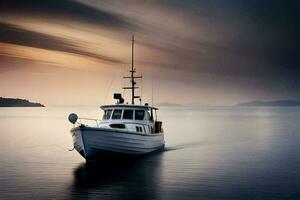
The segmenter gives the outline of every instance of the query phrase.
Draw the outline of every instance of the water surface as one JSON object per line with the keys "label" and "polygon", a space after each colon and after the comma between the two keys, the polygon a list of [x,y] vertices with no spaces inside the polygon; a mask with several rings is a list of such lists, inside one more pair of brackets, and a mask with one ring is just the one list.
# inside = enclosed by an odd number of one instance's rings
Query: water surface
{"label": "water surface", "polygon": [[106,163],[86,164],[84,160],[77,152],[67,150],[72,148],[72,141],[69,131],[72,126],[67,120],[69,112],[75,112],[84,117],[97,117],[101,114],[97,107],[47,107],[45,108],[0,108],[0,199],[153,199],[300,199],[300,108],[242,108],[220,107],[182,108],[161,108],[159,117],[164,123],[166,151],[137,160],[112,163]]}

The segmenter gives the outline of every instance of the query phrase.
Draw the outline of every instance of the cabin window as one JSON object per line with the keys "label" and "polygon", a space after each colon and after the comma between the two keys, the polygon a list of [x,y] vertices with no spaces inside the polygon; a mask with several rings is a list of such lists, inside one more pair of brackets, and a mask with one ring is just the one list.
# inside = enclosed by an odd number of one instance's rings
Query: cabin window
{"label": "cabin window", "polygon": [[132,120],[133,118],[133,110],[124,110],[123,115],[123,119],[128,119]]}
{"label": "cabin window", "polygon": [[112,128],[125,129],[125,124],[110,124],[109,126]]}
{"label": "cabin window", "polygon": [[112,119],[121,119],[122,111],[121,109],[115,109],[112,116]]}
{"label": "cabin window", "polygon": [[145,117],[145,120],[150,120],[150,114],[147,110]]}
{"label": "cabin window", "polygon": [[104,111],[103,120],[107,120],[110,119],[112,111],[111,108],[110,110],[106,110]]}
{"label": "cabin window", "polygon": [[135,120],[143,120],[144,118],[144,110],[135,110]]}
{"label": "cabin window", "polygon": [[136,126],[136,131],[139,132],[143,132],[142,127],[138,126]]}

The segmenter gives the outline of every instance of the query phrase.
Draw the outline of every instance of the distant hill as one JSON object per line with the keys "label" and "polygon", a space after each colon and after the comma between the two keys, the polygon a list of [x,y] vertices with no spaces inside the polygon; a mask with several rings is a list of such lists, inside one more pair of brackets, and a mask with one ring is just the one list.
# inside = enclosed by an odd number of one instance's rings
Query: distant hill
{"label": "distant hill", "polygon": [[189,103],[185,105],[188,107],[207,107],[211,106],[211,105],[204,103]]}
{"label": "distant hill", "polygon": [[34,103],[29,101],[25,99],[11,98],[6,98],[0,97],[0,107],[45,107],[45,106],[39,103]]}
{"label": "distant hill", "polygon": [[171,107],[175,107],[182,106],[181,104],[172,103],[166,102],[162,102],[155,105],[156,106]]}
{"label": "distant hill", "polygon": [[249,107],[254,106],[277,107],[285,107],[300,106],[300,101],[294,100],[277,100],[275,101],[253,101],[242,103],[241,103],[234,106],[247,106]]}
{"label": "distant hill", "polygon": [[174,103],[166,102],[162,102],[157,104],[154,106],[170,107],[205,107],[209,106],[208,104],[198,103],[192,103],[182,104]]}

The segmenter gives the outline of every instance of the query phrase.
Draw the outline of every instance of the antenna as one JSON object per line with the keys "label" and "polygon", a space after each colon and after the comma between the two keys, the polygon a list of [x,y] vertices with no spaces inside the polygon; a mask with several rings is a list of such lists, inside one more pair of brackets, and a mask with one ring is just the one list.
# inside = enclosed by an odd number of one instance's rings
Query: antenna
{"label": "antenna", "polygon": [[151,97],[152,107],[154,103],[152,102],[154,101],[153,98],[153,66],[151,66],[151,87],[152,85],[151,92]]}
{"label": "antenna", "polygon": [[136,85],[135,78],[142,78],[142,76],[134,76],[134,73],[136,73],[136,71],[134,67],[134,35],[132,35],[132,53],[131,64],[131,68],[130,73],[131,71],[131,76],[129,77],[122,77],[125,78],[130,78],[131,80],[131,87],[123,87],[123,89],[130,89],[132,92],[131,103],[134,104],[134,99],[136,98],[140,98],[140,96],[135,96],[135,89],[139,88],[134,85]]}
{"label": "antenna", "polygon": [[[143,95],[143,79],[141,79],[141,83],[139,84],[141,84],[140,95],[140,104],[141,106]],[[141,75],[142,77],[142,72]]]}

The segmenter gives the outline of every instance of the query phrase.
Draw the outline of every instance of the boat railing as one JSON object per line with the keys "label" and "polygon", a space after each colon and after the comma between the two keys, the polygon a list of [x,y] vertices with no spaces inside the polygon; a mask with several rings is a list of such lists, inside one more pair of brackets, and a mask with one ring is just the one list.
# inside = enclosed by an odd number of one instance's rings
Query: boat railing
{"label": "boat railing", "polygon": [[78,120],[79,118],[79,122],[76,122],[81,125],[82,124],[83,124],[82,120],[93,121],[95,122],[98,127],[99,125],[101,120],[92,118],[87,118],[79,117]]}

